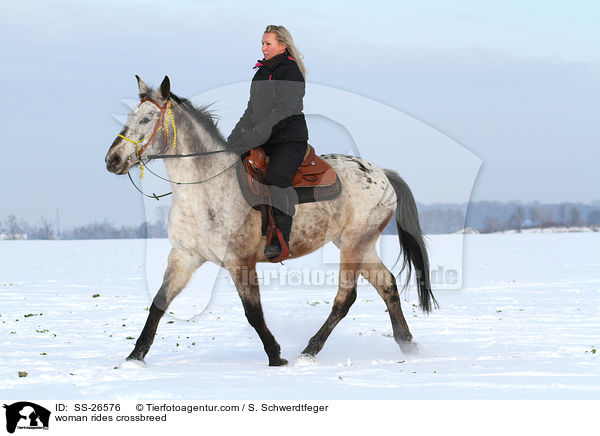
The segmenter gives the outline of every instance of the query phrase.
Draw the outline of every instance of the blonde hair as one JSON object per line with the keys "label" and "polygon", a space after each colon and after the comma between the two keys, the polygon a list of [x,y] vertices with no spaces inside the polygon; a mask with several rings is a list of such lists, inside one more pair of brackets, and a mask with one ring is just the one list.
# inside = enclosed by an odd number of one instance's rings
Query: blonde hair
{"label": "blonde hair", "polygon": [[284,26],[272,25],[268,25],[263,33],[274,33],[278,42],[282,44],[286,45],[289,56],[294,59],[298,66],[303,76],[305,77],[307,72],[302,59],[305,58],[295,45],[292,37],[290,33]]}

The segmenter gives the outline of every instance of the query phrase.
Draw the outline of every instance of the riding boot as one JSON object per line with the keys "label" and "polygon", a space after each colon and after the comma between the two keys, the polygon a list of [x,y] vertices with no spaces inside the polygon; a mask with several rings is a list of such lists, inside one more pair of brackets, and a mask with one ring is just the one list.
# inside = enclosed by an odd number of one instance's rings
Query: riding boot
{"label": "riding boot", "polygon": [[278,209],[274,209],[275,222],[277,227],[281,232],[285,243],[289,248],[289,243],[292,225],[293,220],[293,216],[291,216],[283,212]]}
{"label": "riding boot", "polygon": [[[289,241],[293,217],[298,200],[298,196],[292,185],[294,177],[304,158],[307,147],[306,141],[293,141],[284,143],[270,144],[263,144],[263,149],[270,159],[265,181],[269,188],[270,203],[273,208],[277,236],[270,239],[269,246],[265,248],[265,256],[270,260],[276,262],[285,258],[289,255]],[[286,245],[288,249],[282,248],[282,243]],[[278,241],[280,233],[282,241]]]}
{"label": "riding boot", "polygon": [[[281,232],[284,242],[287,245],[289,253],[289,241],[292,227],[293,217],[276,208],[273,208],[273,212],[277,229]],[[282,247],[278,238],[274,237],[269,245],[265,247],[264,254],[269,259],[273,259],[279,257],[282,251]]]}

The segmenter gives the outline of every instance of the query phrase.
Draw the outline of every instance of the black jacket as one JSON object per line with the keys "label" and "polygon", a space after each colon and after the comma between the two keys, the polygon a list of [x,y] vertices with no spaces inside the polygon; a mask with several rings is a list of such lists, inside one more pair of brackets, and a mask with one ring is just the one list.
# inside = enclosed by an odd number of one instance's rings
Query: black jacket
{"label": "black jacket", "polygon": [[303,108],[302,100],[305,92],[305,81],[297,64],[285,52],[267,61],[263,59],[256,64],[257,70],[252,80],[248,105],[243,115],[229,136],[228,141],[231,147],[242,152],[264,144],[272,144],[290,141],[308,141],[308,133],[305,118],[302,112]]}

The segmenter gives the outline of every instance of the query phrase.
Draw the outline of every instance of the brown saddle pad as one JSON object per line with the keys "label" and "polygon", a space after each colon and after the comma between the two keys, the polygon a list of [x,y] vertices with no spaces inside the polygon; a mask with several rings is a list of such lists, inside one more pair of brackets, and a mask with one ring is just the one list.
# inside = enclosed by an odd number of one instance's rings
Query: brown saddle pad
{"label": "brown saddle pad", "polygon": [[[308,145],[305,157],[293,180],[293,186],[298,196],[298,204],[303,203],[328,200],[335,198],[340,194],[342,187],[336,172],[324,159],[316,155],[313,147]],[[238,180],[243,193],[249,205],[255,208],[264,203],[267,196],[262,181],[268,169],[269,160],[261,146],[251,150],[248,156],[243,159],[238,166]]]}

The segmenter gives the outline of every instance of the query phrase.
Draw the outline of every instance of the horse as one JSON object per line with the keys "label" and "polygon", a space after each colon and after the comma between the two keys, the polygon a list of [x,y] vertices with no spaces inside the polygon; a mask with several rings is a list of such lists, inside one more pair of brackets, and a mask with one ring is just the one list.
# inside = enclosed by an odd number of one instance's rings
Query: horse
{"label": "horse", "polygon": [[[172,203],[168,219],[168,234],[172,247],[162,283],[152,302],[147,319],[133,350],[125,360],[142,364],[152,344],[161,318],[173,300],[185,287],[194,272],[206,262],[212,262],[226,269],[232,277],[248,321],[258,334],[268,358],[268,366],[280,366],[288,363],[281,355],[280,346],[267,326],[263,315],[256,270],[257,263],[267,261],[263,252],[266,242],[261,230],[261,214],[249,206],[243,197],[237,178],[235,167],[240,159],[240,153],[230,149],[217,126],[216,117],[208,106],[196,107],[188,100],[171,93],[170,79],[166,75],[158,90],[149,87],[137,76],[140,104],[128,114],[127,122],[108,150],[105,160],[107,171],[119,175],[126,175],[135,164],[143,167],[153,158],[163,158],[172,191]],[[403,353],[411,353],[418,349],[403,314],[396,279],[383,263],[377,253],[375,243],[394,214],[403,258],[402,270],[407,270],[404,288],[408,287],[414,267],[420,306],[428,314],[437,303],[433,295],[429,275],[429,260],[413,194],[408,186],[396,172],[379,168],[370,162],[354,156],[333,154],[321,156],[336,170],[343,190],[337,198],[298,205],[290,237],[291,259],[314,251],[331,241],[340,249],[339,285],[329,316],[299,356],[314,360],[337,324],[345,317],[357,296],[357,281],[362,274],[374,287],[387,306],[394,338]]]}

